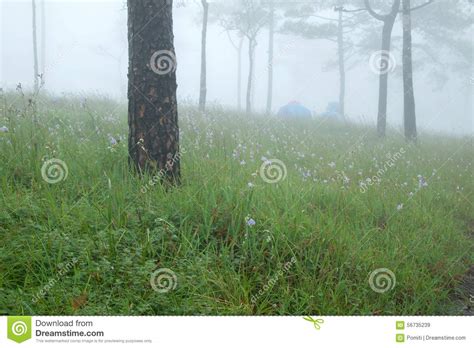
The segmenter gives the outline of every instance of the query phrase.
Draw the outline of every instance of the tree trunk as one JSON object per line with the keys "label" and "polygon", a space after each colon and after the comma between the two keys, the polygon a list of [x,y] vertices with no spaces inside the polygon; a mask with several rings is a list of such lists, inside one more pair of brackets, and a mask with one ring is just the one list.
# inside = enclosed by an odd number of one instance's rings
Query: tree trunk
{"label": "tree trunk", "polygon": [[252,60],[251,71],[252,79],[251,77],[252,83],[250,103],[252,107],[254,105],[256,89],[257,80],[255,78],[255,65],[256,59],[255,61],[256,51],[256,41],[253,42],[255,43],[254,45],[252,53]]}
{"label": "tree trunk", "polygon": [[247,85],[246,104],[246,113],[249,114],[251,113],[251,108],[252,108],[251,104],[252,88],[254,64],[254,59],[255,39],[253,38],[248,38],[249,42],[249,51],[248,49],[249,56],[249,72]]}
{"label": "tree trunk", "polygon": [[238,51],[238,55],[237,84],[237,98],[238,110],[240,111],[242,108],[242,50],[244,41],[244,37],[242,37],[239,44]]}
{"label": "tree trunk", "polygon": [[45,5],[45,1],[47,0],[42,0],[41,3],[41,66],[42,84],[44,84],[45,80],[46,55],[46,24]]}
{"label": "tree trunk", "polygon": [[384,64],[389,64],[390,58],[391,37],[394,21],[386,20],[383,27],[382,42],[382,52],[381,50],[382,58],[381,71],[379,81],[379,96],[378,109],[377,128],[377,132],[380,137],[384,137],[386,133],[387,106],[388,92],[388,77],[389,73],[388,69],[383,69],[385,68]]}
{"label": "tree trunk", "polygon": [[364,0],[365,7],[372,17],[376,18],[378,20],[383,22],[382,43],[381,60],[379,84],[379,101],[378,106],[377,129],[378,137],[385,137],[386,131],[387,106],[388,88],[388,79],[390,59],[391,36],[394,24],[400,8],[401,0],[393,0],[392,7],[390,13],[386,15],[382,15],[375,12],[370,5],[370,0]]}
{"label": "tree trunk", "polygon": [[410,12],[411,4],[411,0],[403,0],[403,76],[404,98],[404,131],[406,139],[410,141],[415,141],[417,136],[415,102],[413,80],[412,53],[412,43],[411,10]]}
{"label": "tree trunk", "polygon": [[201,69],[200,84],[199,107],[200,112],[205,110],[206,102],[207,89],[206,80],[206,45],[207,35],[208,13],[208,9],[209,5],[206,0],[201,0],[203,8],[202,36],[201,37]]}
{"label": "tree trunk", "polygon": [[129,133],[129,160],[140,173],[147,172],[154,174],[162,182],[179,183],[180,171],[179,136],[176,90],[176,62],[174,46],[172,11],[172,1],[166,0],[128,0],[128,37],[129,47],[128,94],[129,102],[128,111]]}
{"label": "tree trunk", "polygon": [[269,40],[268,63],[268,79],[267,94],[267,98],[266,113],[269,114],[271,113],[272,105],[273,81],[273,62],[274,40],[274,4],[272,0],[270,2],[270,7],[269,30]]}
{"label": "tree trunk", "polygon": [[345,68],[345,54],[344,50],[343,23],[343,14],[342,10],[339,11],[338,26],[338,53],[340,80],[339,103],[341,119],[345,119],[345,87],[346,83]]}
{"label": "tree trunk", "polygon": [[36,12],[36,4],[35,0],[32,0],[32,18],[33,40],[33,49],[34,67],[33,65],[34,71],[34,94],[38,93],[39,89],[39,82],[38,61],[37,36]]}

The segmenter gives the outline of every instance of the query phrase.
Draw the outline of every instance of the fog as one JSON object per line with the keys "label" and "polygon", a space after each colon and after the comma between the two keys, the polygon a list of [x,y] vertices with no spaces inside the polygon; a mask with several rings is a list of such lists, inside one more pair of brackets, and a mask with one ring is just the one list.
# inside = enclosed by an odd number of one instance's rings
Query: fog
{"label": "fog", "polygon": [[[45,1],[46,18],[44,36],[41,31],[43,27],[38,10],[38,46],[45,37],[44,63],[40,52],[40,70],[44,75],[44,90],[56,95],[71,93],[84,95],[95,94],[106,95],[118,100],[126,101],[128,55],[127,48],[127,10],[125,1]],[[328,61],[337,61],[337,45],[327,40],[310,40],[295,36],[276,33],[275,39],[273,112],[290,100],[298,100],[313,111],[322,112],[330,101],[338,101],[339,79],[337,66],[328,70]],[[437,83],[429,66],[414,70],[415,91],[418,127],[424,130],[464,135],[473,133],[472,64],[470,74],[448,74],[449,78],[443,86]],[[11,91],[20,82],[24,88],[33,88],[33,58],[31,1],[9,1],[1,0],[1,87]],[[176,3],[173,15],[176,53],[178,64],[177,72],[179,100],[197,102],[199,91],[201,30],[200,24],[202,9],[198,1]],[[227,34],[216,21],[211,21],[208,28],[207,51],[207,64],[208,102],[236,108],[237,90],[237,52],[230,42]],[[366,58],[360,58],[347,73],[346,109],[347,117],[351,121],[375,124],[377,115],[378,76],[370,70],[368,53]],[[401,40],[394,39],[401,36],[401,23],[397,21],[393,34],[393,48],[397,61],[397,70],[389,76],[388,123],[399,128],[403,121],[403,93],[401,73]],[[253,103],[253,110],[264,111],[266,103],[268,31],[263,27],[257,39]],[[242,54],[242,103],[245,104],[245,90],[248,71],[247,46],[245,42]],[[440,55],[441,64],[450,59],[448,52]],[[415,46],[413,54],[416,59],[418,52]],[[379,31],[382,27],[374,20]]]}

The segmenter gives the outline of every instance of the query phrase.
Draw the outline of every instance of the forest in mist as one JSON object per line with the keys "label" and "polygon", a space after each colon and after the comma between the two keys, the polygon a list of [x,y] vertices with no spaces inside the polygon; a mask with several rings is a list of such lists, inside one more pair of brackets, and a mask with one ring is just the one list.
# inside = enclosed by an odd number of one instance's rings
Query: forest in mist
{"label": "forest in mist", "polygon": [[[45,1],[44,25],[41,9],[42,2],[38,0],[38,36],[40,72],[44,74],[44,90],[57,95],[64,93],[99,93],[121,101],[126,101],[128,56],[127,39],[127,13],[125,1],[115,0],[95,1]],[[472,4],[467,0],[437,0],[438,4],[431,5],[417,11],[413,17],[414,60],[418,115],[420,127],[444,133],[472,134],[472,20],[468,15]],[[318,10],[324,19],[316,17],[312,6],[318,2],[278,2],[276,11],[273,66],[274,74],[273,111],[292,100],[298,100],[316,113],[324,112],[328,103],[338,100],[339,79],[336,35],[330,25],[336,26],[338,16],[333,7],[339,3],[330,1],[319,1],[322,6]],[[347,48],[347,85],[346,90],[347,116],[350,120],[372,124],[376,122],[378,86],[378,76],[371,71],[369,63],[370,53],[380,50],[381,23],[367,14],[356,13],[357,19],[348,19],[345,37]],[[15,30],[2,30],[1,78],[2,88],[14,88],[20,81],[25,87],[33,88],[33,52],[31,28],[31,1],[4,1],[0,9],[2,13],[2,27]],[[239,35],[235,30],[227,31],[219,13],[219,1],[211,2],[207,36],[208,86],[208,102],[231,107],[237,107],[237,76]],[[175,1],[174,29],[176,49],[180,67],[177,71],[179,99],[198,102],[199,94],[202,6],[200,1]],[[389,84],[391,91],[388,106],[390,115],[388,122],[396,127],[402,125],[403,96],[402,83],[402,24],[399,17],[393,29],[392,47],[395,61]],[[256,38],[253,102],[256,111],[266,110],[268,51],[268,29],[263,26]],[[248,43],[241,49],[242,73],[241,95],[245,97],[248,68]],[[350,10],[363,8],[363,0],[341,2]],[[373,1],[374,6],[385,10],[387,1]],[[425,3],[417,0],[413,1],[413,6]],[[345,18],[354,17],[353,13],[346,13]]]}
{"label": "forest in mist", "polygon": [[1,1],[0,189],[0,315],[473,315],[474,282],[473,59],[472,0],[247,0]]}

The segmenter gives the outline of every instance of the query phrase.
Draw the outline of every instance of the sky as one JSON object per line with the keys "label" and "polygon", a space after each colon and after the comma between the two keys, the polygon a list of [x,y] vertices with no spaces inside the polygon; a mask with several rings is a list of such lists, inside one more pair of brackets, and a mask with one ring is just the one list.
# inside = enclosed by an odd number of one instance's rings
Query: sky
{"label": "sky", "polygon": [[[126,0],[89,1],[45,0],[45,12],[44,89],[53,94],[71,93],[84,95],[93,94],[105,95],[118,100],[126,101],[128,56],[127,47],[127,17]],[[325,111],[327,103],[338,100],[339,78],[337,69],[327,69],[327,62],[337,58],[336,44],[326,40],[308,40],[289,35],[276,34],[275,42],[273,112],[291,100],[298,100],[316,113]],[[458,135],[473,135],[472,75],[464,78],[454,75],[441,90],[434,84],[427,71],[415,72],[415,93],[419,128],[432,132],[452,133]],[[0,79],[2,89],[14,89],[19,82],[25,88],[31,88],[33,83],[32,16],[31,1],[21,0],[0,0],[1,35],[0,54]],[[201,23],[202,10],[199,1],[176,2],[173,12],[179,100],[197,102],[199,92]],[[208,102],[236,108],[237,98],[237,52],[230,42],[227,33],[216,23],[210,23],[208,30],[207,64]],[[378,76],[370,70],[369,53],[366,58],[362,57],[355,67],[347,72],[346,113],[350,121],[376,124],[378,89]],[[255,75],[254,110],[263,111],[266,105],[268,32],[264,27],[257,39]],[[389,86],[388,123],[397,128],[401,127],[403,116],[403,95],[401,76],[391,73]],[[248,67],[246,45],[244,43],[242,79],[242,101],[244,105]],[[40,48],[43,36],[40,10],[41,0],[37,0],[38,20],[38,44]],[[396,64],[400,65],[401,57],[395,56]],[[400,28],[396,27],[393,35],[399,35]],[[40,53],[40,71],[42,66]]]}

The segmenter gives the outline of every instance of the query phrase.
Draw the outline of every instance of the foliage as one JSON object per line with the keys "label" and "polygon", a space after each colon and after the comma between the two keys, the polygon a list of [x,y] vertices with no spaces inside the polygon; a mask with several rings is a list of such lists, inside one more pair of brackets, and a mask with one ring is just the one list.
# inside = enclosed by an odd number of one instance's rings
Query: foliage
{"label": "foliage", "polygon": [[[471,204],[473,196],[472,139],[422,135],[418,146],[407,145],[397,130],[391,130],[385,142],[381,143],[368,128],[325,120],[282,122],[256,115],[250,117],[215,107],[203,115],[190,106],[180,106],[183,156],[183,185],[172,190],[149,184],[151,178],[140,178],[130,173],[127,161],[126,108],[102,98],[42,98],[29,104],[28,98],[9,93],[1,99],[0,126],[6,126],[9,131],[0,133],[0,188],[0,311],[4,314],[78,314],[82,315],[195,314],[371,314],[402,315],[459,313],[452,297],[472,261],[472,229],[474,218]],[[276,184],[265,183],[258,174],[263,157],[280,159],[287,167],[287,178]],[[387,267],[396,274],[396,287],[383,295],[372,291],[368,283],[369,273],[380,267]],[[176,289],[164,294],[155,292],[150,285],[150,274],[161,266],[174,270],[178,280]],[[68,165],[67,180],[54,184],[47,183],[41,176],[42,161],[58,157]],[[375,176],[389,155],[405,148],[405,154],[363,193],[359,183]],[[61,279],[34,303],[31,299],[59,274]],[[39,124],[33,128],[32,110],[37,110]],[[259,294],[270,279],[276,279],[270,289]],[[426,179],[427,187],[420,185],[419,175]],[[283,268],[293,257],[296,261],[288,268]],[[68,271],[59,273],[68,264]]]}

